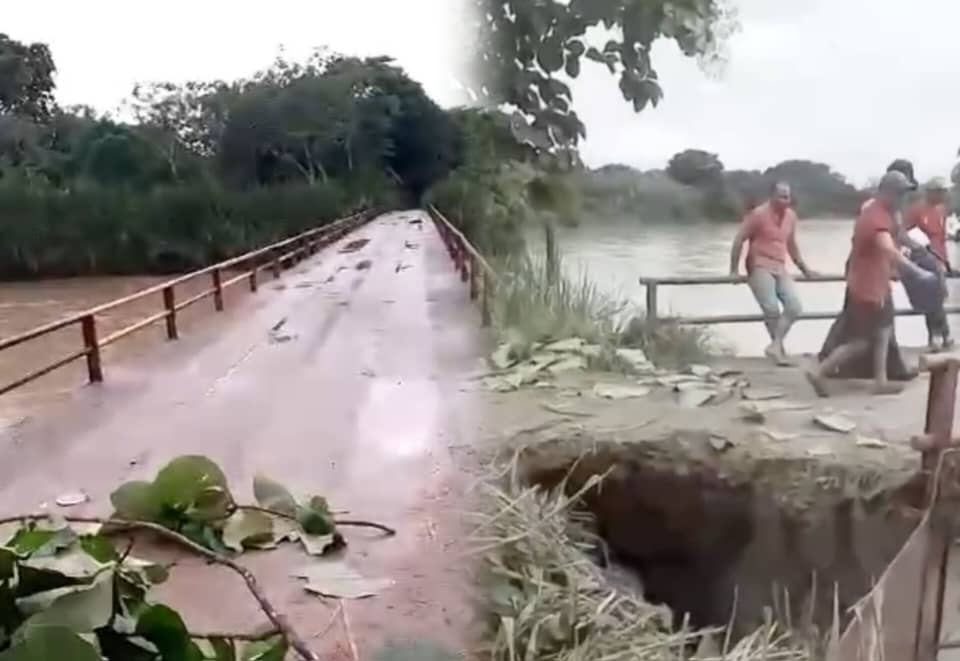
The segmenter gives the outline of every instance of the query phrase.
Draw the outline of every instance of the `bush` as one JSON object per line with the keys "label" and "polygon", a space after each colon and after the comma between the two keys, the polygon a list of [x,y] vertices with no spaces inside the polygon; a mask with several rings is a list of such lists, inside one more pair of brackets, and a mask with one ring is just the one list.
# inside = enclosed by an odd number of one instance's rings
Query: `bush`
{"label": "bush", "polygon": [[7,177],[0,183],[0,278],[99,274],[170,273],[198,268],[300,232],[352,212],[365,205],[390,205],[394,199],[394,189],[383,181],[362,190],[356,185],[349,190],[335,180],[312,186],[301,184],[237,191],[206,183],[161,187],[145,192],[86,183],[63,191],[44,184]]}

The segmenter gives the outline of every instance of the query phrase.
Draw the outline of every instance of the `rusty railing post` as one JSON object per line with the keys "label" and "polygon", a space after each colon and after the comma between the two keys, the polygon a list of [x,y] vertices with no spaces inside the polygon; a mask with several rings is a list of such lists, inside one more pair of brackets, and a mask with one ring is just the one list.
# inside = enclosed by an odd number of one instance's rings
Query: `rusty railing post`
{"label": "rusty railing post", "polygon": [[164,288],[162,293],[164,306],[167,313],[165,321],[166,323],[167,336],[169,340],[174,340],[178,339],[178,332],[176,316],[175,294],[172,285]]}
{"label": "rusty railing post", "polygon": [[279,279],[281,272],[280,254],[280,249],[274,249],[272,252],[272,262],[271,266],[274,279]]}
{"label": "rusty railing post", "polygon": [[657,284],[655,280],[645,280],[646,308],[646,320],[648,324],[652,326],[658,324],[658,297]]}
{"label": "rusty railing post", "polygon": [[220,312],[224,310],[224,304],[221,272],[219,268],[215,268],[212,272],[212,278],[214,290],[213,299],[214,297],[214,306],[216,311]]}
{"label": "rusty railing post", "polygon": [[92,383],[99,383],[103,381],[103,376],[99,343],[97,336],[95,319],[94,315],[90,314],[82,318],[81,323],[83,339],[86,352],[86,358],[89,380]]}
{"label": "rusty railing post", "polygon": [[259,264],[254,263],[249,276],[249,287],[250,291],[254,293],[258,291]]}
{"label": "rusty railing post", "polygon": [[459,259],[460,278],[462,282],[467,282],[469,277],[468,266],[470,260],[470,256],[462,240],[458,238],[457,241],[459,249],[460,261]]}

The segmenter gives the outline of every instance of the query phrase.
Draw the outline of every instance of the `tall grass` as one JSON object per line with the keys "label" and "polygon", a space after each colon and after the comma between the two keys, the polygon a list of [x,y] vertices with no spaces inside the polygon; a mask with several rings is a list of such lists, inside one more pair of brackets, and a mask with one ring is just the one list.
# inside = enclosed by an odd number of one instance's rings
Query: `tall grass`
{"label": "tall grass", "polygon": [[528,251],[496,261],[495,267],[502,276],[496,286],[491,305],[492,320],[500,340],[510,342],[518,356],[527,355],[534,344],[578,337],[609,350],[619,347],[641,348],[658,364],[686,363],[701,359],[711,351],[711,338],[705,329],[663,324],[653,327],[644,322],[645,314],[629,301],[616,299],[603,292],[585,269],[573,276],[564,268],[562,253],[556,241],[547,240],[543,257],[535,257]]}

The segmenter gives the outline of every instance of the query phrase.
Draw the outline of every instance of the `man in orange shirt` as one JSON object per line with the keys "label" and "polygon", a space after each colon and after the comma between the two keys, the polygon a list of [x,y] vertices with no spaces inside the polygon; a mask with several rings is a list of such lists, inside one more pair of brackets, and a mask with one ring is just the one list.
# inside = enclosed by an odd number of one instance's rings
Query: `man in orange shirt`
{"label": "man in orange shirt", "polygon": [[[937,273],[940,278],[944,299],[946,295],[946,275],[950,270],[947,252],[946,202],[948,189],[943,179],[935,178],[924,187],[925,197],[910,206],[905,215],[905,230],[916,228],[922,231],[929,240],[929,249],[936,258]],[[925,314],[930,351],[935,351],[941,348],[949,348],[953,346],[948,322],[941,298],[939,306]],[[938,336],[942,342],[939,346],[936,342]]]}
{"label": "man in orange shirt", "polygon": [[771,197],[768,201],[752,209],[745,217],[733,242],[730,260],[730,273],[735,276],[739,275],[740,260],[744,243],[749,242],[746,265],[748,283],[763,313],[771,343],[765,350],[765,354],[780,365],[790,365],[784,346],[785,337],[803,309],[793,281],[786,269],[786,262],[788,255],[806,277],[815,275],[807,266],[800,252],[796,239],[797,216],[791,207],[792,196],[789,184],[780,181],[774,185]]}
{"label": "man in orange shirt", "polygon": [[859,358],[864,352],[872,351],[875,394],[896,394],[902,390],[902,385],[889,382],[887,376],[887,360],[894,319],[891,284],[896,268],[910,271],[919,280],[934,280],[937,276],[918,267],[905,256],[898,247],[895,239],[898,229],[895,216],[904,196],[911,187],[909,180],[901,172],[888,171],[881,180],[877,194],[864,205],[855,224],[847,272],[846,342],[835,348],[815,369],[807,371],[806,376],[819,396],[828,397],[825,379],[846,362]]}

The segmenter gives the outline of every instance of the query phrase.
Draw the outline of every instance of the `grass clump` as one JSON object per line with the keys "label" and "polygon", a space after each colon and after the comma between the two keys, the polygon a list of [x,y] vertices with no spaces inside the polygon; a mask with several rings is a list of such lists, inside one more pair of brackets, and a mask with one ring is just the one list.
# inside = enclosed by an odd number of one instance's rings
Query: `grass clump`
{"label": "grass clump", "polygon": [[710,659],[799,661],[812,658],[803,646],[793,644],[789,635],[772,622],[735,643],[725,627],[698,631],[685,626],[674,628],[672,614],[666,607],[650,604],[634,591],[616,586],[591,558],[602,545],[592,531],[592,520],[577,509],[581,495],[600,484],[599,475],[588,481],[580,492],[567,496],[561,488],[550,492],[523,484],[518,480],[515,459],[510,469],[482,483],[481,499],[488,507],[476,516],[478,526],[470,538],[482,560],[482,609],[485,625],[483,653],[495,661],[613,661]]}
{"label": "grass clump", "polygon": [[616,299],[604,293],[584,270],[574,277],[565,271],[561,252],[554,241],[548,239],[545,255],[537,259],[527,252],[500,260],[495,269],[501,274],[491,300],[492,321],[500,342],[510,342],[513,356],[521,359],[529,357],[536,345],[572,338],[580,338],[602,349],[601,353],[590,361],[592,369],[621,371],[627,368],[616,356],[616,348],[642,348],[651,360],[659,365],[685,364],[701,360],[711,352],[710,334],[706,329],[663,323],[653,326],[646,323],[644,313],[636,311],[630,302]]}

